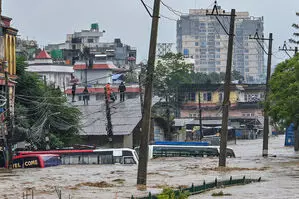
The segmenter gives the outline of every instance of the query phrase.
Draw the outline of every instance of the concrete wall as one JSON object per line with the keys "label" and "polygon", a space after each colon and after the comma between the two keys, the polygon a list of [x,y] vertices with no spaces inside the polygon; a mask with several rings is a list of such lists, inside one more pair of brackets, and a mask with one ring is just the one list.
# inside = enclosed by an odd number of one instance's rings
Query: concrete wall
{"label": "concrete wall", "polygon": [[124,135],[123,138],[123,147],[126,148],[132,148],[133,146],[133,135],[131,134],[129,135]]}
{"label": "concrete wall", "polygon": [[[112,83],[112,71],[110,70],[87,70],[87,78],[88,84],[97,84],[95,83],[101,84]],[[85,74],[85,70],[75,70],[74,75],[78,78],[81,83],[85,83],[86,76]],[[91,83],[91,80],[95,80],[93,81]]]}

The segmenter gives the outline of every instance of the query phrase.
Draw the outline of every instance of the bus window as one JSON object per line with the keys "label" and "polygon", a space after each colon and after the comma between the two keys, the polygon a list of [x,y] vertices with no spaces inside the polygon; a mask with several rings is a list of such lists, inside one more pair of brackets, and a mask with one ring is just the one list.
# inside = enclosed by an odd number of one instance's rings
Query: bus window
{"label": "bus window", "polygon": [[132,151],[125,150],[122,152],[122,156],[133,156]]}
{"label": "bus window", "polygon": [[123,164],[123,157],[121,156],[114,156],[113,158],[113,162],[117,164]]}
{"label": "bus window", "polygon": [[70,155],[70,164],[80,164],[81,162],[81,156],[79,155]]}
{"label": "bus window", "polygon": [[124,164],[136,164],[136,163],[133,157],[124,157]]}
{"label": "bus window", "polygon": [[70,160],[71,156],[66,155],[62,155],[61,158],[62,164],[67,165],[71,164],[70,163]]}
{"label": "bus window", "polygon": [[99,164],[113,164],[113,155],[99,155]]}
{"label": "bus window", "polygon": [[89,154],[89,164],[98,164],[98,155],[96,154]]}
{"label": "bus window", "polygon": [[84,155],[86,154],[82,154],[82,160],[81,164],[89,164],[89,158],[88,154]]}
{"label": "bus window", "polygon": [[47,167],[61,165],[61,160],[59,156],[43,156],[42,158],[44,162],[44,166]]}

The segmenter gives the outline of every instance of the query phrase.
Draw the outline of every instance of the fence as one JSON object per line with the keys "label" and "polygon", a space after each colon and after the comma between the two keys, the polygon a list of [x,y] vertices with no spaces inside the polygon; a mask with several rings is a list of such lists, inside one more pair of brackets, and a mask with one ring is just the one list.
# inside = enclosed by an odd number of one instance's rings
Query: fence
{"label": "fence", "polygon": [[[36,198],[34,196],[34,189],[32,188],[28,188],[23,192],[22,197],[23,195],[23,199],[32,199]],[[57,195],[58,199],[62,199],[62,192],[60,188],[56,187],[55,186],[55,191]],[[68,199],[71,199],[71,196],[69,195]]]}
{"label": "fence", "polygon": [[[222,181],[218,181],[217,177],[214,182],[208,183],[207,183],[204,181],[202,185],[196,186],[195,187],[193,183],[191,186],[192,187],[184,188],[179,188],[176,190],[175,191],[175,195],[177,196],[182,192],[187,192],[191,195],[195,195],[198,194],[211,190],[211,189],[236,185],[242,185],[251,183],[255,182],[259,182],[261,181],[261,177],[260,177],[257,179],[246,179],[244,175],[244,177],[239,179],[233,179],[231,176],[229,180]],[[131,199],[155,199],[159,198],[157,196],[159,195],[152,195],[150,191],[148,195],[149,196],[141,197],[134,197],[132,194]]]}

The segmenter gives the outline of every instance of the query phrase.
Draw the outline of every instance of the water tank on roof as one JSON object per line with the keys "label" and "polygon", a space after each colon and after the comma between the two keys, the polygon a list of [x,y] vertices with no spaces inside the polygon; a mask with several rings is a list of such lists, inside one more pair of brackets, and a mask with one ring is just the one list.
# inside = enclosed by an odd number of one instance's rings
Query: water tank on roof
{"label": "water tank on roof", "polygon": [[99,30],[99,26],[98,23],[94,23],[92,24],[91,25],[91,29],[94,30]]}

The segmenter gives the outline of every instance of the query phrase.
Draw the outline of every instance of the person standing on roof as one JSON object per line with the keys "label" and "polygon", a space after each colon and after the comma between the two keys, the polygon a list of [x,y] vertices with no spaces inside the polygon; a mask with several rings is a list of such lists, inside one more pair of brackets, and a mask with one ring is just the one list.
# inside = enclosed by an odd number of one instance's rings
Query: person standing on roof
{"label": "person standing on roof", "polygon": [[122,81],[121,84],[119,86],[118,90],[120,93],[120,102],[123,102],[125,99],[125,93],[124,92],[126,91],[126,87]]}
{"label": "person standing on roof", "polygon": [[84,105],[88,105],[89,97],[89,92],[87,87],[86,85],[83,91],[83,97]]}
{"label": "person standing on roof", "polygon": [[110,101],[110,98],[112,90],[110,86],[110,83],[107,83],[104,88],[106,96],[107,96],[108,101]]}

